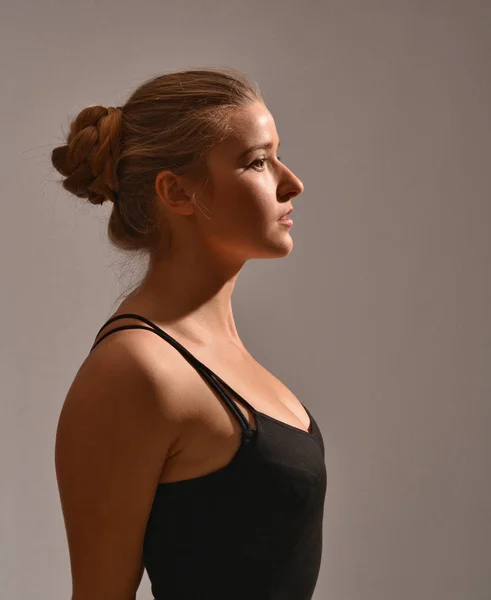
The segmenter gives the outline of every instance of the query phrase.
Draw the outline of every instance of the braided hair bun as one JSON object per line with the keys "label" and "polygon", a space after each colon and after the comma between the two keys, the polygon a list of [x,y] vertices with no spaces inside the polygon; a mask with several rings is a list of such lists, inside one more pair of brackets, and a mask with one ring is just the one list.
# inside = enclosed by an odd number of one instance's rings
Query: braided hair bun
{"label": "braided hair bun", "polygon": [[101,105],[92,105],[83,109],[72,122],[70,126],[70,131],[65,145],[57,147],[52,151],[51,159],[54,168],[66,178],[61,182],[65,189],[78,197],[86,198],[93,204],[102,204],[107,200],[117,203],[119,187],[116,171],[117,164],[120,152],[120,144],[122,121],[122,109],[118,107],[108,107]]}

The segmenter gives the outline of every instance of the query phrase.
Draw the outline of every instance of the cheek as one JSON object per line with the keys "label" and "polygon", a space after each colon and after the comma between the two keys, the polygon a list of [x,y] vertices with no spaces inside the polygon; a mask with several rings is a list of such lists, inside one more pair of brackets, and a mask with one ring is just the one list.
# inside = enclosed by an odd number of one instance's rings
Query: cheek
{"label": "cheek", "polygon": [[271,174],[255,172],[251,169],[246,171],[222,171],[215,173],[212,196],[210,200],[211,216],[212,221],[207,220],[204,224],[208,232],[219,237],[240,236],[241,231],[247,238],[268,228],[274,219],[274,215],[277,211],[276,202],[276,184]]}
{"label": "cheek", "polygon": [[222,199],[227,205],[225,210],[229,217],[239,219],[245,223],[256,223],[269,217],[271,211],[272,197],[274,201],[275,194],[265,177],[256,176],[244,174],[240,181],[231,183]]}

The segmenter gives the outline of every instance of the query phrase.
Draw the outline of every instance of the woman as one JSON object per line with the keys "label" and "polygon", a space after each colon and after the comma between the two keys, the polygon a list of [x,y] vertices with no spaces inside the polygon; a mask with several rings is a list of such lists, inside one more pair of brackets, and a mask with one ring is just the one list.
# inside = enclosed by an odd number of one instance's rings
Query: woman
{"label": "woman", "polygon": [[230,301],[238,274],[248,259],[285,257],[292,250],[291,221],[282,217],[292,209],[292,200],[303,191],[303,184],[275,155],[280,144],[274,121],[256,85],[234,69],[205,69],[166,73],[142,84],[122,107],[87,106],[72,122],[66,145],[54,149],[51,162],[65,177],[64,188],[94,204],[113,201],[108,237],[119,248],[148,254],[147,275],[99,331],[68,392],[58,423],[55,463],[70,555],[74,600],[133,600],[146,567],[156,600],[306,600],[312,597],[320,568],[326,475],[322,434],[310,411],[277,379],[255,360],[240,341]]}

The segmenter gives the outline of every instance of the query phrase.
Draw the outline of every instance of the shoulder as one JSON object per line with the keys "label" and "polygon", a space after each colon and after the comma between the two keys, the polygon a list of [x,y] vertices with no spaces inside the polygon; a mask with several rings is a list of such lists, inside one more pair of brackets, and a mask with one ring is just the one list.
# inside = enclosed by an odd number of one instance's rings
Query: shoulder
{"label": "shoulder", "polygon": [[156,361],[154,347],[148,338],[153,334],[140,330],[125,330],[111,335],[90,352],[79,369],[67,394],[59,418],[56,436],[55,458],[56,472],[70,550],[75,597],[108,598],[133,597],[141,575],[141,549],[146,523],[164,464],[172,454],[174,445],[180,434],[180,426],[171,365]]}
{"label": "shoulder", "polygon": [[143,329],[125,329],[117,331],[101,340],[108,332],[124,325],[135,325],[137,321],[129,319],[122,319],[108,325],[95,339],[94,343],[101,341],[91,350],[78,370],[67,398],[78,391],[87,396],[93,393],[101,394],[102,390],[106,390],[106,401],[118,408],[139,411],[148,410],[156,416],[161,427],[165,428],[168,437],[175,441],[180,432],[181,414],[183,412],[182,399],[178,398],[176,391],[182,387],[182,381],[179,377],[184,359],[173,347],[153,332]]}

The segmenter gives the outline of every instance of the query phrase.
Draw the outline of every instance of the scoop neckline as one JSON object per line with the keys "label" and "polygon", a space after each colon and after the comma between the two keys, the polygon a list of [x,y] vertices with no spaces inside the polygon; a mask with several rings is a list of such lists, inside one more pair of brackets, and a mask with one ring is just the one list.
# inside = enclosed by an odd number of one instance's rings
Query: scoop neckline
{"label": "scoop neckline", "polygon": [[296,431],[304,435],[313,439],[315,438],[315,429],[312,416],[306,406],[302,403],[301,403],[307,414],[309,418],[309,429],[312,431],[308,431],[303,429],[280,420],[268,414],[263,412],[256,409],[255,410],[256,415],[260,415],[261,418],[268,420],[283,426],[291,430]]}
{"label": "scoop neckline", "polygon": [[[180,484],[191,484],[196,481],[199,485],[202,481],[224,476],[236,465],[249,446],[245,428],[243,427],[241,441],[236,452],[227,464],[214,471],[193,477],[189,478],[165,482],[158,482],[157,487],[157,491],[164,491],[166,487],[177,486]],[[275,423],[297,432],[316,442],[316,434],[314,422],[312,415],[305,405],[301,403],[309,416],[311,432],[302,429],[288,423],[284,422],[254,408],[256,419],[258,415],[260,420],[271,421]],[[264,436],[264,431],[261,425],[256,422],[256,428],[250,428],[250,432],[254,432],[254,436]]]}

